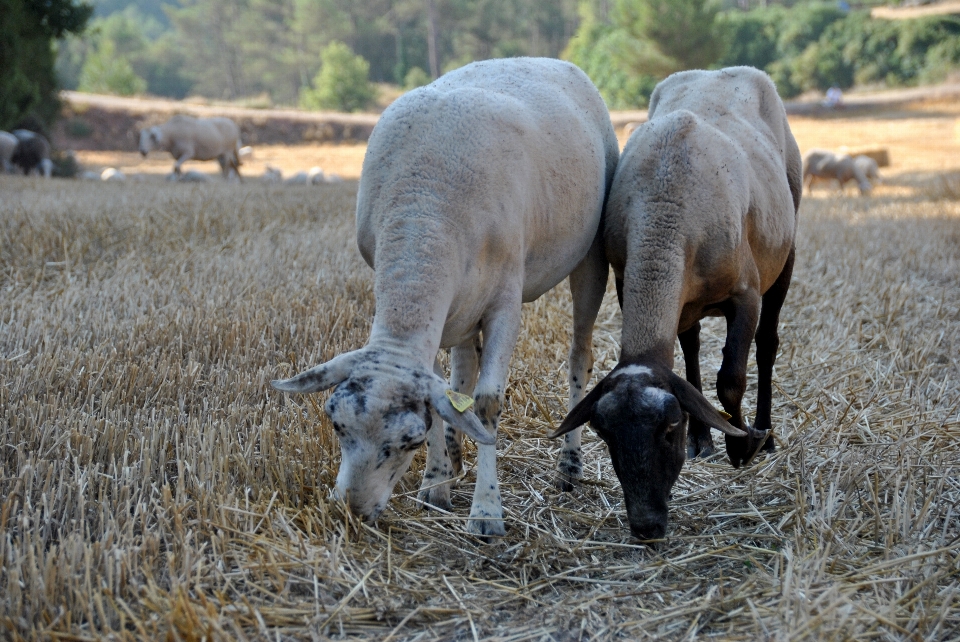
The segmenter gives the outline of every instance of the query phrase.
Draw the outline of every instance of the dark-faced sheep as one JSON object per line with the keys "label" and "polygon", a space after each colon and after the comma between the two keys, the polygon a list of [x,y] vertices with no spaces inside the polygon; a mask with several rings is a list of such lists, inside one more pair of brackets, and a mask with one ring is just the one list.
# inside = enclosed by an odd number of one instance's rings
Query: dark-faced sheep
{"label": "dark-faced sheep", "polygon": [[[569,275],[575,318],[570,358],[571,406],[580,399],[592,365],[592,329],[601,302],[607,271],[599,232],[603,201],[618,159],[617,142],[609,115],[596,88],[581,70],[563,61],[539,58],[513,58],[472,63],[402,96],[384,112],[369,141],[360,182],[357,207],[358,244],[365,261],[375,269],[376,312],[368,345],[273,385],[287,392],[313,392],[337,386],[326,407],[340,441],[342,457],[336,488],[355,513],[372,522],[379,515],[421,443],[428,443],[427,461],[419,499],[449,510],[451,484],[461,471],[461,433],[479,442],[476,484],[467,530],[485,536],[505,533],[496,466],[496,439],[511,355],[520,330],[522,303],[535,300]],[[578,435],[565,444],[559,471],[564,480],[581,475]],[[451,383],[442,379],[435,366],[438,349],[452,347]],[[473,412],[454,393],[475,396]],[[453,428],[445,431],[441,417]]]}
{"label": "dark-faced sheep", "polygon": [[[769,77],[753,68],[738,67],[715,71],[690,71],[672,75],[657,86],[650,99],[650,121],[633,134],[623,152],[608,199],[605,222],[606,254],[613,268],[623,316],[620,362],[564,420],[555,437],[588,421],[607,444],[624,493],[631,531],[641,540],[663,537],[667,523],[667,499],[686,457],[713,453],[710,426],[726,433],[727,452],[735,467],[747,463],[761,446],[771,451],[771,376],[778,345],[777,322],[792,274],[797,214],[801,193],[801,159],[781,102]],[[723,360],[717,379],[717,394],[729,418],[724,418],[702,394],[699,360],[700,320],[706,316],[725,316],[728,325]],[[749,428],[741,411],[750,343],[757,339],[758,405],[754,428]],[[674,345],[679,335],[688,380],[674,374]]]}
{"label": "dark-faced sheep", "polygon": [[17,138],[18,143],[11,159],[12,163],[20,168],[25,176],[35,171],[45,178],[50,178],[52,173],[53,165],[50,159],[50,144],[43,135],[27,130],[19,129],[11,133]]}

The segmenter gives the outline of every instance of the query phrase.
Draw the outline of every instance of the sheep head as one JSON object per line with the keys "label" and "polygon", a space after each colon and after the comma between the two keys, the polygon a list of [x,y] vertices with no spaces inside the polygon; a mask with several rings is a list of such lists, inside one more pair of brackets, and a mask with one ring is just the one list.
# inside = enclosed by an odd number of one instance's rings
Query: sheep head
{"label": "sheep head", "polygon": [[141,130],[140,134],[139,149],[142,156],[147,156],[149,152],[156,150],[159,146],[162,138],[162,133],[159,127],[154,126]]}
{"label": "sheep head", "polygon": [[745,432],[730,425],[694,387],[665,366],[621,363],[609,374],[570,412],[561,425],[550,437],[558,437],[588,421],[597,433],[607,444],[615,470],[623,490],[631,532],[640,540],[655,540],[665,536],[668,517],[668,500],[686,457],[688,419],[691,414],[705,423],[733,436],[746,436]]}
{"label": "sheep head", "polygon": [[325,405],[341,447],[341,462],[334,493],[346,502],[353,512],[368,522],[373,523],[385,507],[398,480],[409,468],[417,448],[424,443],[427,433],[437,418],[435,414],[480,443],[491,444],[495,441],[473,413],[456,411],[446,393],[449,385],[439,376],[411,363],[408,358],[369,347],[339,356],[329,362],[307,370],[290,379],[272,381],[273,388],[287,392],[311,393],[337,386]]}

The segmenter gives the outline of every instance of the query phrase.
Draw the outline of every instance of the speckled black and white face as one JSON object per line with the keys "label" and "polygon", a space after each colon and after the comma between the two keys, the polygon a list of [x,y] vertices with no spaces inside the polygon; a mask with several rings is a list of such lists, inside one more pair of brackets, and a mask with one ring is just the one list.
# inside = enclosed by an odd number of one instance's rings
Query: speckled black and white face
{"label": "speckled black and white face", "polygon": [[369,347],[342,354],[327,362],[304,371],[291,378],[270,382],[275,389],[290,393],[314,393],[337,386],[325,407],[340,441],[342,458],[336,486],[336,493],[347,502],[353,512],[370,522],[374,521],[384,509],[397,482],[410,466],[416,449],[425,441],[428,430],[441,418],[480,444],[494,444],[496,437],[487,431],[473,412],[456,410],[447,395],[450,386],[440,376],[428,371],[400,351],[389,351]]}
{"label": "speckled black and white face", "polygon": [[347,502],[353,512],[370,522],[375,521],[386,505],[398,480],[409,468],[416,450],[425,440],[433,419],[433,413],[427,401],[429,395],[423,376],[385,377],[380,373],[370,372],[361,367],[337,387],[324,408],[332,421],[340,444],[342,457],[336,485],[336,493]]}

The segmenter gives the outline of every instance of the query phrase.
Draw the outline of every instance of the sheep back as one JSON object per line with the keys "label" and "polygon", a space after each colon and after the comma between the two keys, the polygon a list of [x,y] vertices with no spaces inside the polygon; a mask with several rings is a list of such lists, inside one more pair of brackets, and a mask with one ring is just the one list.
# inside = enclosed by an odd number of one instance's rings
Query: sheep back
{"label": "sheep back", "polygon": [[[587,76],[573,64],[551,59],[517,58],[476,62],[449,73],[429,85],[407,93],[387,108],[371,135],[364,161],[357,203],[358,247],[370,266],[380,264],[378,239],[407,230],[415,219],[423,242],[435,241],[442,260],[469,267],[501,265],[513,270],[525,270],[523,300],[532,300],[561,281],[588,251],[600,222],[604,194],[613,177],[619,146],[603,100]],[[481,297],[498,279],[486,272],[472,277],[475,291],[464,295]]]}

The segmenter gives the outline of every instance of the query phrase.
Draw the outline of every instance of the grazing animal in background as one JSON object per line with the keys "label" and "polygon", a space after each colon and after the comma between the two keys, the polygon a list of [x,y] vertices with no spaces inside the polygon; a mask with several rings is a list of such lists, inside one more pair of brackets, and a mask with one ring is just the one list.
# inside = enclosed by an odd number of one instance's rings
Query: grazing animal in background
{"label": "grazing animal in background", "polygon": [[114,182],[122,182],[126,180],[126,175],[118,169],[110,167],[103,170],[100,175],[100,180]]}
{"label": "grazing animal in background", "polygon": [[263,182],[270,184],[277,184],[282,182],[282,171],[278,168],[267,165],[263,175],[261,178]]}
{"label": "grazing animal in background", "polygon": [[239,128],[231,119],[221,117],[200,119],[184,115],[176,115],[163,125],[146,128],[140,132],[139,152],[144,156],[155,150],[170,152],[176,160],[173,170],[174,174],[180,174],[182,165],[189,160],[218,160],[223,176],[229,178],[235,175],[240,178],[239,169],[240,164],[239,151],[241,147]]}
{"label": "grazing animal in background", "polygon": [[18,138],[11,133],[4,131],[0,131],[0,170],[4,173],[12,173],[15,171],[12,159],[18,144]]}
{"label": "grazing animal in background", "polygon": [[[580,398],[592,367],[592,328],[602,300],[607,271],[600,234],[603,201],[618,159],[617,141],[605,104],[587,76],[572,64],[553,59],[515,58],[471,63],[399,98],[383,113],[369,141],[359,187],[357,207],[358,244],[364,260],[375,269],[376,312],[368,345],[273,385],[286,392],[314,392],[337,386],[325,407],[341,444],[342,459],[336,489],[356,513],[371,522],[382,512],[398,479],[409,467],[417,448],[426,441],[429,450],[419,499],[428,504],[450,509],[450,486],[461,471],[461,434],[479,442],[476,485],[467,530],[483,537],[505,533],[496,466],[496,439],[511,355],[520,329],[522,303],[535,300],[569,275],[574,309],[573,343],[570,352],[571,408]],[[579,441],[570,440],[562,454],[560,475],[564,481],[581,476]],[[451,347],[451,384],[439,374],[438,349]],[[475,396],[475,412],[454,405],[455,393]]]}
{"label": "grazing animal in background", "polygon": [[19,140],[11,159],[13,164],[19,166],[25,176],[35,171],[45,178],[50,178],[52,174],[53,164],[50,158],[50,144],[43,135],[24,129],[18,129],[11,133]]}
{"label": "grazing animal in background", "polygon": [[883,181],[879,174],[879,168],[878,163],[873,157],[865,155],[855,155],[853,159],[855,175],[859,185],[861,180],[871,186],[867,191],[868,194],[872,186]]}
{"label": "grazing animal in background", "polygon": [[803,156],[803,180],[804,188],[810,191],[815,180],[836,181],[838,189],[843,190],[845,185],[851,181],[855,181],[862,196],[869,195],[872,189],[872,185],[869,179],[874,178],[879,183],[878,167],[876,161],[866,156],[853,157],[848,154],[837,154],[828,150],[812,149]]}
{"label": "grazing animal in background", "polygon": [[[648,123],[635,132],[625,147],[608,198],[605,219],[605,251],[614,271],[623,317],[620,361],[569,414],[552,436],[558,436],[588,421],[605,441],[623,489],[631,531],[640,539],[658,539],[666,533],[668,496],[686,457],[713,453],[709,426],[725,432],[727,451],[735,467],[749,462],[759,447],[772,451],[775,445],[770,437],[771,376],[779,341],[776,325],[791,277],[801,184],[801,158],[776,89],[767,75],[747,66],[718,70],[675,73],[657,85],[651,97]],[[725,419],[703,396],[699,365],[700,319],[721,314],[728,321],[722,365],[717,378],[717,394],[730,420]],[[757,338],[758,404],[754,429],[749,429],[741,413],[749,346]],[[679,336],[686,367],[687,381],[673,373],[675,340]]]}
{"label": "grazing animal in background", "polygon": [[314,166],[307,172],[302,171],[298,172],[289,178],[282,181],[286,184],[291,185],[317,185],[325,182],[323,170],[319,167]]}

